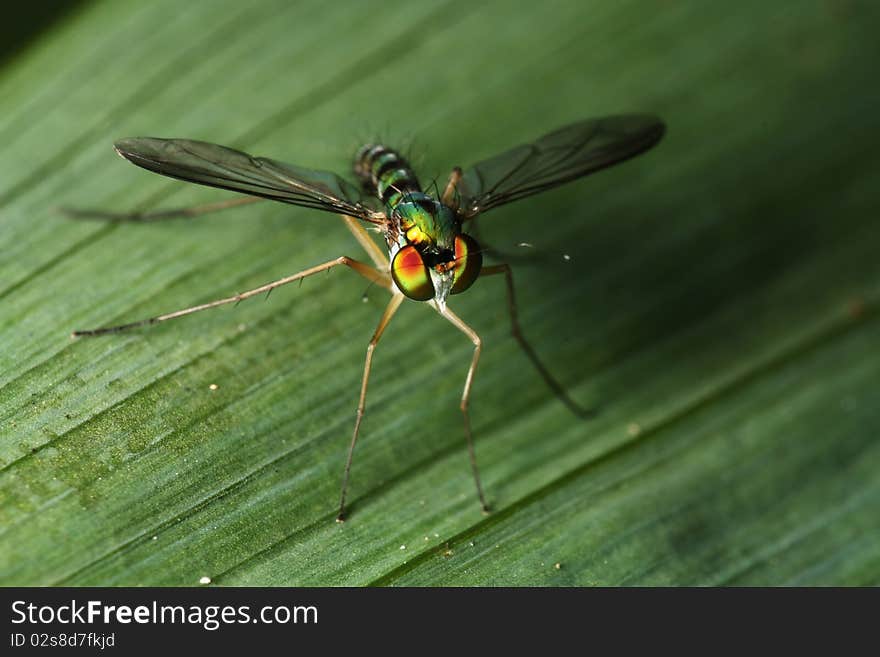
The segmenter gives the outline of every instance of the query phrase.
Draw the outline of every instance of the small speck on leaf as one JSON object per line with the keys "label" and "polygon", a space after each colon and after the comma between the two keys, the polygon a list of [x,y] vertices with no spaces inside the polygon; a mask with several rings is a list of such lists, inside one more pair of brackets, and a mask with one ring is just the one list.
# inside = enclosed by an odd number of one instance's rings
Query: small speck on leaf
{"label": "small speck on leaf", "polygon": [[864,300],[860,298],[851,299],[848,305],[848,313],[851,319],[855,320],[860,319],[865,315],[866,307]]}

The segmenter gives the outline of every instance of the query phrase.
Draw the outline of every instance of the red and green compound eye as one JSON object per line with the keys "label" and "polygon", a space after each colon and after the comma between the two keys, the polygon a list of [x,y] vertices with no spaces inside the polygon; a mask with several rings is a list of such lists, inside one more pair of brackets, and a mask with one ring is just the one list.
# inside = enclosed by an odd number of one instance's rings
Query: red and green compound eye
{"label": "red and green compound eye", "polygon": [[480,273],[482,266],[482,256],[480,247],[474,239],[467,235],[457,235],[455,239],[455,251],[454,282],[451,290],[452,294],[463,292],[472,285]]}
{"label": "red and green compound eye", "polygon": [[419,301],[426,301],[434,298],[435,292],[430,275],[418,250],[412,244],[401,248],[394,257],[391,268],[392,278],[397,286],[408,298]]}

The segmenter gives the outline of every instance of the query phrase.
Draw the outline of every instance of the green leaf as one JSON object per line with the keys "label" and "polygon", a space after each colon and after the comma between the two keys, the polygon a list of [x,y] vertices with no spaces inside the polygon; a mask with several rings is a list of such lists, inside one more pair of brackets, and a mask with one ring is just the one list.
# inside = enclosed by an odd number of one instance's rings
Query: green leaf
{"label": "green leaf", "polygon": [[[204,575],[221,585],[879,584],[880,580],[880,460],[879,259],[880,97],[876,83],[878,10],[869,2],[738,3],[736,9],[639,1],[595,3],[345,2],[175,2],[79,4],[0,61],[0,576],[5,585],[196,585]],[[341,255],[362,256],[357,243],[334,216],[266,202],[200,218],[143,225],[74,221],[55,212],[58,205],[121,210],[166,208],[232,197],[148,174],[114,156],[113,139],[142,135],[202,139],[297,164],[346,174],[355,148],[372,138],[403,146],[427,181],[583,117],[634,111],[657,113],[669,123],[666,139],[646,155],[572,185],[497,210],[480,221],[481,239],[512,256],[522,329],[571,396],[598,413],[588,422],[575,417],[551,394],[510,336],[502,280],[489,277],[451,305],[485,340],[470,407],[483,483],[495,512],[479,513],[457,405],[472,350],[469,341],[426,308],[406,303],[376,350],[368,404],[352,472],[350,521],[333,521],[367,344],[385,303],[383,292],[340,270],[258,299],[127,334],[71,341],[70,331],[134,320],[229,295]]]}

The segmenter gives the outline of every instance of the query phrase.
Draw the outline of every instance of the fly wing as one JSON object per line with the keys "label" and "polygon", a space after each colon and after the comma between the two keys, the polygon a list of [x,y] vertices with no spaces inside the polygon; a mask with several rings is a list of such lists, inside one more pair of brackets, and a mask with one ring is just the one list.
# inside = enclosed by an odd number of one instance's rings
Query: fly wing
{"label": "fly wing", "polygon": [[499,206],[571,181],[634,156],[650,148],[661,139],[665,131],[664,123],[656,116],[635,114],[605,117],[577,122],[545,135],[533,143],[521,145],[501,154],[478,163],[464,172],[459,185],[464,217],[468,218]]}
{"label": "fly wing", "polygon": [[371,208],[366,206],[358,188],[333,173],[308,169],[248,154],[231,148],[205,142],[181,139],[164,139],[140,137],[117,141],[113,146],[121,156],[142,168],[174,178],[310,208],[344,214],[375,223],[380,223]]}

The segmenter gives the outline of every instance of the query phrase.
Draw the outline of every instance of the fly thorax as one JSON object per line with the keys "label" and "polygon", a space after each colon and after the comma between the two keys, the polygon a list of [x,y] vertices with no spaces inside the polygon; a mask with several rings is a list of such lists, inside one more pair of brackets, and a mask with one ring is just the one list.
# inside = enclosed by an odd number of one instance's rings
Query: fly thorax
{"label": "fly thorax", "polygon": [[398,224],[401,244],[412,244],[422,250],[441,252],[450,252],[454,247],[455,235],[460,231],[454,212],[426,194],[418,192],[408,194],[391,208],[391,215]]}

